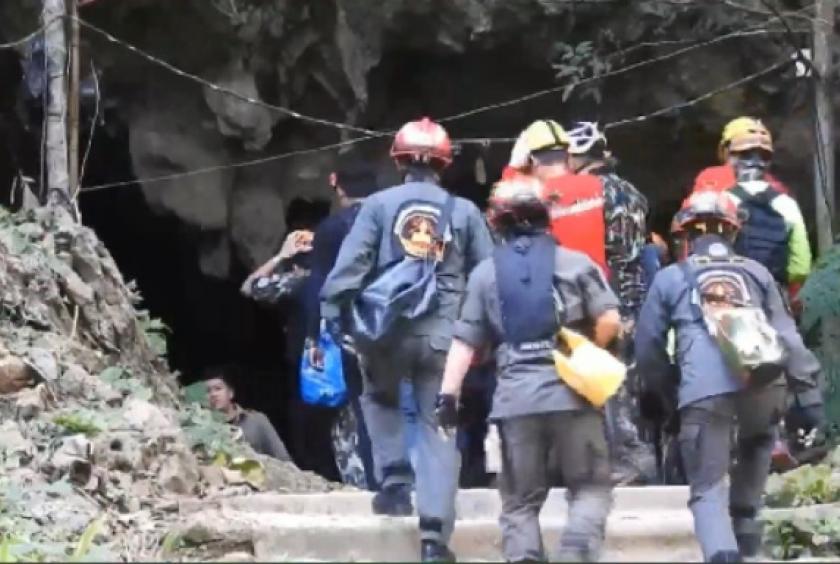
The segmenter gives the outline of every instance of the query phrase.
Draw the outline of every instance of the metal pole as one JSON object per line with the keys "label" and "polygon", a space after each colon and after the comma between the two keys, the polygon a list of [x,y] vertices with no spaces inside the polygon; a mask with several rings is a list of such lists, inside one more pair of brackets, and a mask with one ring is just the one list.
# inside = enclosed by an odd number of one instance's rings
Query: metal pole
{"label": "metal pole", "polygon": [[77,17],[78,13],[78,0],[69,0],[71,34],[70,51],[70,67],[71,71],[68,91],[69,105],[68,109],[69,145],[68,151],[69,167],[69,194],[74,197],[77,192],[80,184],[79,171],[80,162],[79,157],[79,137],[80,115],[79,95],[80,75],[80,28]]}
{"label": "metal pole", "polygon": [[835,169],[833,132],[834,128],[834,116],[830,93],[831,72],[832,42],[834,15],[837,0],[817,0],[815,17],[813,21],[813,30],[815,82],[815,97],[816,119],[814,124],[816,141],[815,162],[815,204],[818,250],[820,254],[827,252],[834,242],[833,226],[835,209],[834,173]]}
{"label": "metal pole", "polygon": [[44,0],[42,17],[47,27],[45,31],[45,48],[47,60],[48,84],[48,99],[46,111],[46,164],[47,172],[48,204],[54,206],[66,203],[69,191],[67,137],[66,121],[67,117],[66,79],[67,49],[65,31],[66,6],[64,0]]}

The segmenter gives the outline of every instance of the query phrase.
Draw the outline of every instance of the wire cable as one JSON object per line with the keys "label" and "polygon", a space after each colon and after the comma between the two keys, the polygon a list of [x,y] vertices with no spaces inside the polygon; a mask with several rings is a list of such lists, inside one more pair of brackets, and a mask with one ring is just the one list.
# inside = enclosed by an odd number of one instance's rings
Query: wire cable
{"label": "wire cable", "polygon": [[[352,139],[312,148],[293,151],[245,161],[213,166],[160,176],[101,184],[82,188],[80,192],[91,192],[141,183],[149,183],[181,179],[187,177],[230,169],[259,165],[300,155],[317,153],[331,150],[375,139],[375,137],[359,137]],[[793,64],[788,60],[780,62],[728,84],[717,88],[693,99],[657,110],[652,113],[616,121],[605,125],[605,129],[640,123],[671,112],[693,106],[718,94],[741,86],[786,65]],[[497,143],[513,143],[517,138],[498,138],[472,138],[458,139],[457,143],[466,144],[470,143],[486,145]]]}
{"label": "wire cable", "polygon": [[68,18],[75,19],[84,27],[104,37],[110,42],[117,44],[152,63],[162,67],[174,74],[194,81],[213,91],[229,95],[250,104],[258,106],[287,116],[291,118],[315,124],[363,134],[375,137],[388,135],[387,133],[307,115],[289,108],[273,104],[245,95],[226,87],[216,84],[197,75],[183,70],[168,62],[146,52],[132,44],[119,38],[95,25],[88,22],[80,17],[68,16]]}
{"label": "wire cable", "polygon": [[250,160],[212,166],[160,176],[100,184],[81,188],[81,192],[85,193],[126,186],[142,183],[151,183],[181,179],[187,177],[231,169],[261,165],[267,163],[286,159],[296,156],[318,153],[336,149],[375,139],[375,137],[360,137],[352,139],[307,149],[302,149]]}
{"label": "wire cable", "polygon": [[58,19],[63,19],[63,16],[57,16],[45,23],[35,30],[17,40],[6,43],[0,43],[0,50],[14,49],[30,42],[45,31],[52,23]]}
{"label": "wire cable", "polygon": [[773,64],[761,70],[741,78],[735,81],[717,88],[690,100],[646,114],[609,123],[604,126],[604,130],[641,122],[678,110],[693,106],[714,96],[723,92],[734,89],[783,67],[793,63],[789,60],[785,60]]}
{"label": "wire cable", "polygon": [[[826,144],[820,123],[816,103],[812,107],[812,114],[814,125],[814,133],[816,148],[816,163],[821,195],[824,201],[828,214],[830,237],[833,241],[838,230],[837,220],[829,191],[829,181],[827,177]],[[825,79],[820,73],[811,59],[803,55],[801,47],[797,44],[795,34],[785,17],[769,0],[760,0],[765,7],[780,18],[786,30],[785,39],[794,50],[794,57],[805,66],[805,68],[810,70],[815,89],[819,87],[819,83]],[[823,19],[815,17],[814,22],[825,23]]]}
{"label": "wire cable", "polygon": [[[214,91],[223,93],[252,104],[304,121],[373,137],[393,136],[395,130],[381,131],[360,127],[303,114],[289,108],[268,103],[214,83],[199,76],[185,71],[166,61],[157,57],[79,17],[75,17],[81,25],[104,37],[109,41],[119,45],[152,63],[162,67],[179,76],[195,81]],[[435,120],[444,123],[529,101],[550,94],[559,92],[571,86],[575,87],[622,74],[660,62],[668,60],[689,52],[730,39],[778,32],[778,30],[757,29],[752,27],[718,36],[668,53],[661,56],[643,60],[593,76],[527,94],[513,99],[476,108]],[[778,18],[774,17],[760,25],[768,25]]]}

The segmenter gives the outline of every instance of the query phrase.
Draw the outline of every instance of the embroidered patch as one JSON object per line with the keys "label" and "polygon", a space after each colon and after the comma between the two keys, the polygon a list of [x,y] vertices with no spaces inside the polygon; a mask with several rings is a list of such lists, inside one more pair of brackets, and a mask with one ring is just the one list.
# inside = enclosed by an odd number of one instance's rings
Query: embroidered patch
{"label": "embroidered patch", "polygon": [[394,222],[393,233],[404,253],[408,256],[419,258],[433,257],[437,261],[442,260],[445,249],[445,243],[452,239],[450,229],[440,238],[437,232],[441,209],[434,204],[414,202],[407,205],[399,212]]}

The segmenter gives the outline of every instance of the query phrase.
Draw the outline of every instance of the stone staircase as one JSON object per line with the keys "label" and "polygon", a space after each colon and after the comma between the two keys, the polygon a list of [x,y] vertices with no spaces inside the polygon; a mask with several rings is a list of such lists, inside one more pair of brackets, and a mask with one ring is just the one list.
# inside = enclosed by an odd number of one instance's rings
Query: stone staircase
{"label": "stone staircase", "polygon": [[[416,518],[380,517],[370,512],[370,492],[336,492],[327,494],[287,494],[265,493],[246,496],[183,502],[180,508],[182,516],[181,535],[189,541],[251,548],[256,561],[417,561],[419,544]],[[608,522],[606,545],[602,561],[701,561],[700,551],[693,535],[692,519],[686,505],[689,491],[683,487],[616,488],[614,507]],[[500,502],[496,490],[461,490],[457,500],[457,522],[450,546],[461,561],[501,561],[502,557],[497,519],[500,511]],[[546,547],[550,555],[556,550],[565,520],[566,504],[563,490],[552,490],[541,516]]]}

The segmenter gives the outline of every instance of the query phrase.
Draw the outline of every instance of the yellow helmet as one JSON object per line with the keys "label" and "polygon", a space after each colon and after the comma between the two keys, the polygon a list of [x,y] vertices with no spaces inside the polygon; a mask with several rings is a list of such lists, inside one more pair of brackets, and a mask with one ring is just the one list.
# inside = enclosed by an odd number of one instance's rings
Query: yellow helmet
{"label": "yellow helmet", "polygon": [[552,149],[564,149],[568,147],[570,143],[569,137],[564,129],[560,124],[553,120],[537,120],[528,126],[522,133],[528,148],[529,152],[533,152]]}
{"label": "yellow helmet", "polygon": [[743,116],[732,120],[724,127],[718,149],[718,155],[721,162],[725,162],[731,151],[743,151],[758,148],[773,153],[772,137],[765,125],[757,118]]}

